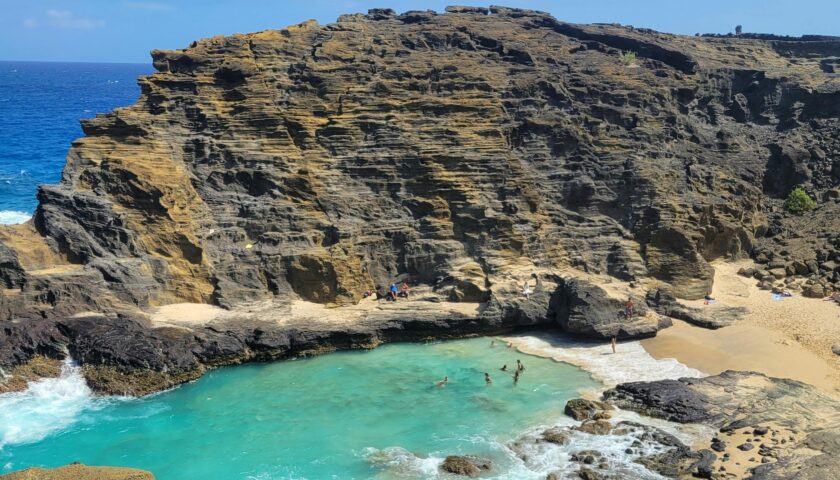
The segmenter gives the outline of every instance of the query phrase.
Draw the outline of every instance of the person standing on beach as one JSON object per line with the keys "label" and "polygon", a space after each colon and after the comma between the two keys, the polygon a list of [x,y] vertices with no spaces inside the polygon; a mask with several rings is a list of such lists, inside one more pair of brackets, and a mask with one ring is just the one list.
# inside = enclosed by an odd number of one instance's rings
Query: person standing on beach
{"label": "person standing on beach", "polygon": [[611,339],[611,343],[612,353],[614,354],[616,353],[617,341],[616,337],[614,335]]}

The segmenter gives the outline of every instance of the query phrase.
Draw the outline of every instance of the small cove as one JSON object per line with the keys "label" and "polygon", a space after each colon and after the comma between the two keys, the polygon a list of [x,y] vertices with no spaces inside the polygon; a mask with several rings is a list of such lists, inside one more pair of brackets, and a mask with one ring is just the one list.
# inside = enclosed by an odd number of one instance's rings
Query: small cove
{"label": "small cove", "polygon": [[[45,398],[19,400],[15,407],[28,406],[36,415],[4,417],[0,428],[5,444],[0,451],[0,473],[32,465],[55,466],[75,461],[92,464],[131,466],[153,471],[159,480],[220,479],[423,478],[434,475],[441,459],[449,454],[479,454],[493,459],[499,476],[520,467],[504,445],[527,429],[560,421],[565,400],[600,386],[584,371],[567,364],[525,355],[498,342],[492,349],[488,338],[425,344],[394,344],[363,352],[340,352],[312,358],[269,364],[257,364],[212,371],[196,382],[143,399],[89,399],[83,407],[74,406],[56,429],[39,437],[28,438],[19,432],[36,429],[38,413],[46,415],[53,404],[31,405]],[[505,363],[511,368],[519,358],[526,364],[526,372],[515,387],[510,374],[498,370]],[[446,374],[451,382],[444,387],[434,387],[433,382]],[[485,385],[483,372],[491,373],[493,385]],[[25,425],[10,425],[16,421],[36,422]]]}

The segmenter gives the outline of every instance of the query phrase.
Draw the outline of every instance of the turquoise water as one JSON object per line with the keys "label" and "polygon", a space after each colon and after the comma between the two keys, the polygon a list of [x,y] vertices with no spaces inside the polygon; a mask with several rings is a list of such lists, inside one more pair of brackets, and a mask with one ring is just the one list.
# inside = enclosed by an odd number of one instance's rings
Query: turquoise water
{"label": "turquoise water", "polygon": [[79,120],[92,117],[96,114],[134,103],[140,92],[136,77],[153,72],[150,64],[108,64],[29,62],[0,62],[0,223],[18,223],[29,219],[36,206],[36,189],[38,184],[55,183],[59,180],[71,142],[83,135]]}
{"label": "turquoise water", "polygon": [[[44,386],[44,396],[17,397],[16,407],[22,415],[0,415],[0,431],[7,444],[0,449],[0,473],[32,465],[55,466],[78,460],[85,464],[131,466],[150,470],[161,480],[429,478],[434,475],[441,458],[449,454],[479,454],[493,458],[499,477],[521,467],[503,446],[526,429],[559,419],[566,400],[598,385],[581,369],[546,359],[527,356],[483,338],[430,344],[395,344],[364,352],[343,352],[302,360],[228,368],[211,372],[198,381],[158,395],[141,399],[86,399],[83,408],[75,403],[58,427],[43,438],[27,437],[26,431],[37,431],[37,421],[57,408],[48,398],[57,389]],[[499,371],[502,364],[513,366],[519,357],[527,369],[516,387],[510,375]],[[448,375],[450,384],[435,388],[433,382]],[[490,372],[494,384],[485,385],[483,372]],[[40,402],[41,411],[30,405]]]}

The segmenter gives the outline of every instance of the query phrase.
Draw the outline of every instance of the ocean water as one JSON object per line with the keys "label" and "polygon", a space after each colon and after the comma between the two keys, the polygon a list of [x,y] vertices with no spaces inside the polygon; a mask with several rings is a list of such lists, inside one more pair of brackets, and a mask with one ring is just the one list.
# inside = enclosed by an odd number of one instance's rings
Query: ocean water
{"label": "ocean water", "polygon": [[[77,369],[68,363],[61,379],[42,380],[24,392],[0,396],[0,473],[34,465],[55,466],[79,460],[85,464],[130,466],[151,470],[161,480],[430,478],[436,476],[440,462],[447,454],[478,454],[491,458],[496,464],[492,478],[544,478],[545,474],[518,461],[504,445],[530,428],[562,421],[565,401],[599,385],[585,372],[573,366],[523,354],[502,345],[491,348],[487,338],[427,344],[391,344],[366,352],[341,352],[308,359],[243,366],[212,371],[196,382],[142,399],[92,398]],[[501,365],[513,366],[518,357],[527,367],[517,386],[509,373],[500,372]],[[448,375],[449,385],[434,387],[434,381]],[[491,373],[493,385],[485,385],[483,372]]]}
{"label": "ocean water", "polygon": [[0,62],[0,223],[18,223],[28,220],[36,206],[36,186],[43,183],[56,183],[60,178],[66,155],[72,141],[82,136],[79,120],[134,103],[140,94],[136,82],[137,76],[151,73],[153,69],[150,64],[109,64],[18,62]]}

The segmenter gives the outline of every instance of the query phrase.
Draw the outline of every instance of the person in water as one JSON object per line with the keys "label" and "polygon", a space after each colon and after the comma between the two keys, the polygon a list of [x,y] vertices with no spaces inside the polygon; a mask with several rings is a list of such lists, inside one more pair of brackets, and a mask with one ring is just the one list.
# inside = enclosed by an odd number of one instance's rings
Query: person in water
{"label": "person in water", "polygon": [[521,361],[518,358],[517,361],[517,372],[520,372],[524,371],[525,368]]}
{"label": "person in water", "polygon": [[513,382],[515,386],[517,384],[520,377],[520,372],[518,369],[514,374],[513,378]]}
{"label": "person in water", "polygon": [[491,340],[490,346],[491,348],[495,347],[495,340]]}
{"label": "person in water", "polygon": [[512,342],[508,342],[507,344],[507,348],[511,348],[513,347],[513,343]]}
{"label": "person in water", "polygon": [[615,354],[616,353],[617,341],[616,337],[614,335],[611,339],[611,346],[613,354]]}
{"label": "person in water", "polygon": [[507,365],[505,363],[501,368],[500,370],[504,372],[506,372],[508,369]]}
{"label": "person in water", "polygon": [[489,373],[486,372],[484,373],[485,377],[485,381],[487,385],[492,384],[492,380],[490,376],[489,377]]}
{"label": "person in water", "polygon": [[441,386],[445,386],[448,382],[448,376],[445,376],[444,379],[441,380],[435,383],[437,384],[434,385],[441,387]]}

